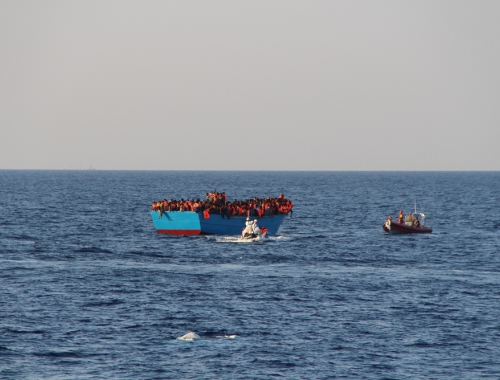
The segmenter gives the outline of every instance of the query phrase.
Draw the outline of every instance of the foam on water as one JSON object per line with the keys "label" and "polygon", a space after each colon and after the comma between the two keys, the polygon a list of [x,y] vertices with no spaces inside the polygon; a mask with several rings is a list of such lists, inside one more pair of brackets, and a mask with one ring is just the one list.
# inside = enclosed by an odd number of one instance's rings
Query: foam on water
{"label": "foam on water", "polygon": [[285,236],[271,236],[264,238],[246,239],[236,236],[214,236],[213,238],[216,242],[221,243],[245,243],[243,244],[251,243],[282,242],[289,241],[293,238]]}

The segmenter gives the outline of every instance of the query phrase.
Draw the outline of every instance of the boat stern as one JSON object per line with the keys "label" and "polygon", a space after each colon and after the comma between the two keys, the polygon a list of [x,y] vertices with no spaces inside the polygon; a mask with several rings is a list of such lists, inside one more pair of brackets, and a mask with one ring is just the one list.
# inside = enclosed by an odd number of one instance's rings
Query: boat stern
{"label": "boat stern", "polygon": [[193,212],[165,212],[161,213],[158,211],[151,211],[151,215],[154,225],[154,226],[158,233],[163,233],[177,235],[199,235],[201,232],[200,220],[197,213]]}

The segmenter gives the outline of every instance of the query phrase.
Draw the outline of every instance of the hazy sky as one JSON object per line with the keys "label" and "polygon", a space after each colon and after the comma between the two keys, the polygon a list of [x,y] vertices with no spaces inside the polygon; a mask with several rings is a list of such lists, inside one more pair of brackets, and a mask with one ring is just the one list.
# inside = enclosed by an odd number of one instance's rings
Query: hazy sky
{"label": "hazy sky", "polygon": [[289,1],[46,1],[0,0],[0,169],[95,169],[294,170],[500,170],[500,0],[491,1]]}

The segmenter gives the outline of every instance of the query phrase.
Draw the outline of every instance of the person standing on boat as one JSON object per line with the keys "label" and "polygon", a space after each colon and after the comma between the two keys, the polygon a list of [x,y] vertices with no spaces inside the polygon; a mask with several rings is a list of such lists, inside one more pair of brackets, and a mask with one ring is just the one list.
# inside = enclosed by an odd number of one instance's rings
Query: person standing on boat
{"label": "person standing on boat", "polygon": [[252,235],[253,233],[253,222],[250,221],[248,217],[246,221],[246,226],[242,233],[242,236],[243,238],[247,236],[248,235]]}
{"label": "person standing on boat", "polygon": [[409,212],[405,219],[405,225],[410,226],[414,225],[413,224],[413,217],[411,212]]}
{"label": "person standing on boat", "polygon": [[413,225],[413,227],[418,227],[416,228],[420,227],[420,223],[418,217],[416,216],[414,216]]}
{"label": "person standing on boat", "polygon": [[402,210],[401,209],[398,217],[398,222],[399,224],[403,224],[404,215]]}
{"label": "person standing on boat", "polygon": [[391,230],[392,219],[392,215],[391,217],[390,215],[385,223],[385,227],[389,230]]}
{"label": "person standing on boat", "polygon": [[418,218],[416,214],[412,216],[412,227],[419,227],[420,225],[419,219]]}
{"label": "person standing on boat", "polygon": [[260,229],[257,224],[257,220],[254,220],[253,225],[253,233],[257,235],[258,237],[259,235],[260,237],[261,233]]}

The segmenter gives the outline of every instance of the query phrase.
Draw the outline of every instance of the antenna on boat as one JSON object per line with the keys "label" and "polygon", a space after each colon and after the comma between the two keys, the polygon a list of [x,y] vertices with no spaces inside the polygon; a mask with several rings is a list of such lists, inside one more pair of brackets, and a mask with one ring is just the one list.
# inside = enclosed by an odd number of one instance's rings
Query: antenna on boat
{"label": "antenna on boat", "polygon": [[416,200],[414,200],[415,208],[414,214],[415,213],[416,214],[417,213],[416,204]]}

